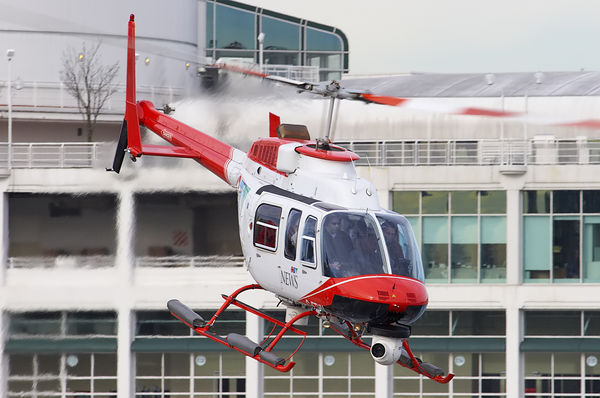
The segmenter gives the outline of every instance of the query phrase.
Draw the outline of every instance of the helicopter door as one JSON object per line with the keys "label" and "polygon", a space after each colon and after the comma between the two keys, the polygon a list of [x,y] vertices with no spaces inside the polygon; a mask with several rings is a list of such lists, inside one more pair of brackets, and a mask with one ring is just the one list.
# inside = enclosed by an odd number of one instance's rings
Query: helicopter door
{"label": "helicopter door", "polygon": [[[276,253],[278,249],[278,235],[282,209],[280,207],[264,203],[258,206],[255,216],[253,242],[256,249],[256,253],[257,261],[261,264],[261,268],[265,267],[273,269],[278,269],[279,263]],[[279,277],[275,272],[264,272],[259,283],[265,288],[270,289],[277,289],[279,285],[278,281]]]}
{"label": "helicopter door", "polygon": [[298,235],[302,212],[300,210],[292,208],[289,213],[285,230],[283,256],[284,254],[283,264],[280,270],[280,283],[282,291],[288,293],[297,290],[299,281],[298,278],[298,264],[296,263],[297,255],[297,249]]}

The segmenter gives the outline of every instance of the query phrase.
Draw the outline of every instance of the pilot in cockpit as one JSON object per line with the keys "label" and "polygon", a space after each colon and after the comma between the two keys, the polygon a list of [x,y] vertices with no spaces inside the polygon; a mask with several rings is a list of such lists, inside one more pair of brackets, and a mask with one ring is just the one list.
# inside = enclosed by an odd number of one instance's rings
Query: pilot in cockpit
{"label": "pilot in cockpit", "polygon": [[350,254],[353,247],[352,242],[348,235],[342,228],[342,218],[339,214],[333,213],[326,217],[324,225],[323,243],[324,255],[324,275],[332,277],[341,277],[348,276],[350,270],[351,260]]}
{"label": "pilot in cockpit", "polygon": [[381,253],[378,242],[377,236],[372,226],[368,227],[364,222],[358,222],[355,229],[356,231],[356,248],[350,253],[353,260],[356,272],[359,274],[377,274],[383,272],[383,263]]}
{"label": "pilot in cockpit", "polygon": [[390,222],[385,222],[382,224],[382,228],[389,256],[392,273],[399,275],[410,276],[410,261],[406,259],[402,248],[399,241],[398,230],[394,224]]}

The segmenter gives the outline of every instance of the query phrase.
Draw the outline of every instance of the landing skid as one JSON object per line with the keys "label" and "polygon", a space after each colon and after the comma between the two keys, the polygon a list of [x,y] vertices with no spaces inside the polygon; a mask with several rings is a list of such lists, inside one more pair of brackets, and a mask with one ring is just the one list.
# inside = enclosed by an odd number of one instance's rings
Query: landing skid
{"label": "landing skid", "polygon": [[[443,370],[414,356],[409,346],[407,339],[403,339],[403,348],[404,350],[400,358],[397,362],[400,365],[441,384],[445,384],[452,380],[455,375],[451,373],[445,376]],[[361,335],[357,334],[351,324],[346,320],[342,329],[332,324],[331,328],[354,344],[365,349],[370,350],[371,346],[362,340]]]}
{"label": "landing skid", "polygon": [[[236,290],[231,296],[221,295],[226,300],[210,320],[206,321],[201,316],[179,301],[174,299],[168,302],[167,306],[172,315],[181,321],[197,333],[207,337],[216,342],[222,344],[281,372],[288,372],[296,363],[289,360],[300,348],[305,341],[307,332],[298,329],[292,325],[303,317],[316,314],[314,310],[300,313],[289,321],[284,323],[272,317],[249,305],[237,300],[237,296],[244,291],[263,288],[257,284],[251,284]],[[231,333],[226,336],[220,336],[210,330],[220,315],[232,304],[244,310],[254,314],[274,324],[272,332],[259,344],[252,341],[247,337],[236,333]],[[302,339],[295,351],[286,358],[280,357],[272,351],[276,345],[287,331],[300,335]],[[275,337],[269,343],[269,339],[277,326],[281,328]]]}

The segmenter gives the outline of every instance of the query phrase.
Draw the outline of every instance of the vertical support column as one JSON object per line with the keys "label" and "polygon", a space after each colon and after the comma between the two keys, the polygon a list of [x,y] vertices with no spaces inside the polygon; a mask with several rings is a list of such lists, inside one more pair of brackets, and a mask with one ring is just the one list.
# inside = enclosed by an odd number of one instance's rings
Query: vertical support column
{"label": "vertical support column", "polygon": [[375,394],[376,398],[391,398],[393,395],[393,375],[394,365],[390,366],[375,363]]}
{"label": "vertical support column", "polygon": [[135,318],[129,306],[123,305],[118,310],[117,319],[118,323],[117,348],[117,398],[129,398],[135,396],[135,361],[132,357],[131,351],[131,347],[133,336]]}
{"label": "vertical support column", "polygon": [[507,304],[506,315],[506,388],[507,398],[519,398],[524,396],[524,359],[520,349],[520,344],[522,340],[523,332],[523,318],[522,313],[514,301]]}
{"label": "vertical support column", "polygon": [[129,189],[119,192],[117,214],[117,239],[116,266],[118,278],[115,288],[114,296],[117,312],[118,330],[117,339],[118,343],[117,354],[117,398],[129,398],[135,395],[135,362],[132,356],[131,349],[133,338],[135,318],[132,311],[133,303],[131,295],[135,262],[135,211],[134,194]]}
{"label": "vertical support column", "polygon": [[[249,357],[245,357],[246,365],[246,398],[262,398],[264,394],[264,365],[261,363]],[[264,336],[264,319],[248,312],[246,312],[246,334],[249,339],[259,344],[260,344]]]}
{"label": "vertical support column", "polygon": [[2,223],[2,227],[0,231],[0,287],[5,285],[6,277],[6,273],[8,266],[9,237],[9,222],[8,199],[8,192],[3,192],[0,196],[0,211]]}
{"label": "vertical support column", "polygon": [[7,398],[8,372],[8,357],[5,353],[5,346],[7,338],[8,322],[8,318],[7,314],[0,310],[0,398]]}
{"label": "vertical support column", "polygon": [[135,210],[134,195],[132,191],[126,190],[120,192],[118,197],[117,220],[117,239],[116,266],[119,276],[119,281],[128,288],[133,281],[133,276],[135,265]]}
{"label": "vertical support column", "polygon": [[522,239],[521,216],[521,207],[520,190],[516,189],[507,189],[507,218],[506,222],[507,244],[507,269],[506,271],[507,285],[519,285],[522,281]]}

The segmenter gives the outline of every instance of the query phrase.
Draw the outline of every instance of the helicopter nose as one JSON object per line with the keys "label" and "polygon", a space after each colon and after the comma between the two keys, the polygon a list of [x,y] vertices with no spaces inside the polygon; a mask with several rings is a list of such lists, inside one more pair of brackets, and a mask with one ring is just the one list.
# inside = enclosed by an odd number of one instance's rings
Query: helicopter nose
{"label": "helicopter nose", "polygon": [[360,322],[378,319],[400,320],[405,323],[411,323],[420,316],[428,302],[428,296],[424,283],[415,279],[392,275],[368,275],[346,278],[333,278],[319,288],[304,297],[306,302],[320,305],[349,319]]}

